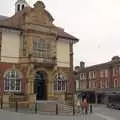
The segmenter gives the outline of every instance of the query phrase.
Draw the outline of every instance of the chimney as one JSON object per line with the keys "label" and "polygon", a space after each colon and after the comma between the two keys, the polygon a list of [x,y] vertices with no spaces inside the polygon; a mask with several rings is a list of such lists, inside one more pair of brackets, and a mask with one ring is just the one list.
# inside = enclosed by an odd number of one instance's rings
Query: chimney
{"label": "chimney", "polygon": [[80,67],[78,66],[75,67],[75,72],[78,72]]}
{"label": "chimney", "polygon": [[80,64],[80,69],[86,68],[85,67],[85,62],[81,61]]}

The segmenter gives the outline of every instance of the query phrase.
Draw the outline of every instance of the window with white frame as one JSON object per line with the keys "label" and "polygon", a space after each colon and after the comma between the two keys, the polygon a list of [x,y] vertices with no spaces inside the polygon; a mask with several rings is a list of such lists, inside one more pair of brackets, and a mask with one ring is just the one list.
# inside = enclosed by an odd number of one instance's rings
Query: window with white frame
{"label": "window with white frame", "polygon": [[89,79],[93,78],[92,77],[92,75],[90,71],[89,73]]}
{"label": "window with white frame", "polygon": [[83,73],[80,73],[80,78],[82,81],[83,77]]}
{"label": "window with white frame", "polygon": [[94,70],[92,73],[93,78],[96,78],[96,72]]}
{"label": "window with white frame", "polygon": [[105,80],[105,88],[108,88],[108,80]]}
{"label": "window with white frame", "polygon": [[100,70],[100,77],[104,77],[104,70]]}
{"label": "window with white frame", "polygon": [[86,73],[80,73],[80,78],[81,80],[86,79]]}
{"label": "window with white frame", "polygon": [[118,72],[118,68],[116,67],[114,67],[113,70],[113,76],[116,76]]}
{"label": "window with white frame", "polygon": [[118,86],[118,80],[116,79],[114,79],[114,88],[117,88]]}
{"label": "window with white frame", "polygon": [[59,73],[55,76],[54,87],[55,92],[65,92],[66,90],[66,83],[67,85],[66,81],[67,82],[64,77],[65,76],[61,76],[63,75]]}
{"label": "window with white frame", "polygon": [[8,70],[10,71],[5,72],[4,77],[4,91],[7,92],[21,92],[21,81],[22,77],[21,73],[15,70],[16,71],[12,70]]}
{"label": "window with white frame", "polygon": [[33,40],[33,55],[34,57],[47,58],[50,56],[50,43],[49,45],[48,41],[44,40]]}
{"label": "window with white frame", "polygon": [[105,69],[105,76],[107,79],[108,75],[108,69]]}
{"label": "window with white frame", "polygon": [[76,90],[80,89],[79,88],[79,80],[76,80]]}

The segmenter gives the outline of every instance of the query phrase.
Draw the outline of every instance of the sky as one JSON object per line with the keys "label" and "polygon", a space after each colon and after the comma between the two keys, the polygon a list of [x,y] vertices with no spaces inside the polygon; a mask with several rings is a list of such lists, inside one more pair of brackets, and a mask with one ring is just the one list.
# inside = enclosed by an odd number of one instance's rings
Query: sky
{"label": "sky", "polygon": [[[79,42],[74,45],[74,66],[79,66],[80,61],[84,61],[87,67],[92,65],[110,61],[112,57],[117,55],[120,56],[120,0],[42,0],[45,4],[46,5],[46,9],[50,12],[54,19],[55,19],[54,24],[65,29],[65,31],[73,35],[79,39]],[[15,11],[15,7],[14,5],[16,1],[17,0],[1,0],[0,7],[0,15],[11,16],[13,15]],[[38,0],[26,0],[31,6]]]}

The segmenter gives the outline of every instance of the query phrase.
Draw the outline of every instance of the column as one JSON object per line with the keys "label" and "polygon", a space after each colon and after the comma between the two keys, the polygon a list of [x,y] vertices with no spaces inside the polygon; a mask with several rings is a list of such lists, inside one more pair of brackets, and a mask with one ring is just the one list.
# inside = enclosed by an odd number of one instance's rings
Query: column
{"label": "column", "polygon": [[95,104],[98,104],[98,95],[99,94],[95,93]]}
{"label": "column", "polygon": [[36,100],[36,94],[34,92],[34,75],[32,69],[33,71],[33,67],[32,64],[29,63],[28,66],[27,80],[26,89],[27,87],[26,92],[28,97],[28,101],[31,102],[35,102]]}

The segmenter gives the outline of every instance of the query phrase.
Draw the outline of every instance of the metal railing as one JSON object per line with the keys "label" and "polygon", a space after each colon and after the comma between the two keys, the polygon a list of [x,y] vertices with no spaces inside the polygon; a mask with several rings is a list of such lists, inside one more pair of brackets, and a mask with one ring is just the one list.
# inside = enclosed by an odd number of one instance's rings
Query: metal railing
{"label": "metal railing", "polygon": [[42,114],[57,115],[75,115],[74,106],[70,106],[63,103],[53,102],[43,101],[42,103],[41,101],[37,102],[29,102],[25,101],[19,102],[21,101],[9,102],[10,103],[4,102],[1,100],[0,103],[0,108],[4,110],[15,112],[25,113],[34,114]]}

